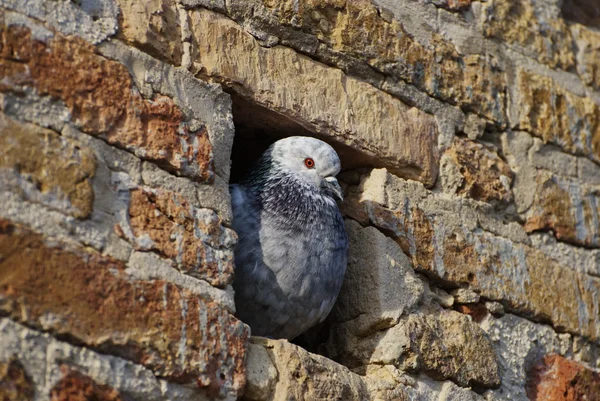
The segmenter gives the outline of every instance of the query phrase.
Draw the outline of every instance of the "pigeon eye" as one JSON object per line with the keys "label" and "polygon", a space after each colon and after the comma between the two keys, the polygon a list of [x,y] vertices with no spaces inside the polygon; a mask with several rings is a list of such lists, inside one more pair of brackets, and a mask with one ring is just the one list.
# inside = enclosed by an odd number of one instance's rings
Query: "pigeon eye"
{"label": "pigeon eye", "polygon": [[314,168],[315,164],[314,160],[311,158],[306,158],[304,161],[305,166],[310,169]]}

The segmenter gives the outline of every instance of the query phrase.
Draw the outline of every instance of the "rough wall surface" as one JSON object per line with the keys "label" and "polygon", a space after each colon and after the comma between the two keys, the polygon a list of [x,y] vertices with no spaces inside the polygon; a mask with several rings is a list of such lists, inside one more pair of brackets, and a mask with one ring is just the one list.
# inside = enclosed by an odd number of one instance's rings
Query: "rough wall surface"
{"label": "rough wall surface", "polygon": [[[149,0],[0,0],[0,400],[424,400],[429,401],[600,400],[600,7],[596,0]],[[295,134],[313,135],[332,143],[342,157],[345,200],[342,206],[350,239],[349,266],[338,302],[326,322],[295,343],[250,337],[250,329],[236,318],[232,287],[235,242],[228,191],[232,149]],[[243,170],[248,165],[233,156],[233,169]]]}

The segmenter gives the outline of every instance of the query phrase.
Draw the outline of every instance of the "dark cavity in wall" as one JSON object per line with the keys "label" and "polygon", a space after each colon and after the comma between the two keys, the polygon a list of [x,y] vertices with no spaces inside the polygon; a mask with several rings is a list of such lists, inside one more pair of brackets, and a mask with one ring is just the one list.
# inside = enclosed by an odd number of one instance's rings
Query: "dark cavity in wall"
{"label": "dark cavity in wall", "polygon": [[340,157],[343,171],[364,167],[377,167],[376,162],[358,151],[347,146],[336,142],[325,136],[314,132],[287,117],[245,99],[234,92],[230,92],[233,103],[233,118],[236,131],[231,158],[232,162],[230,182],[235,183],[241,179],[265,150],[274,142],[285,137],[296,136],[310,136],[323,140],[333,146]]}
{"label": "dark cavity in wall", "polygon": [[590,27],[600,28],[600,0],[564,0],[561,9],[563,17],[567,20],[589,26]]}

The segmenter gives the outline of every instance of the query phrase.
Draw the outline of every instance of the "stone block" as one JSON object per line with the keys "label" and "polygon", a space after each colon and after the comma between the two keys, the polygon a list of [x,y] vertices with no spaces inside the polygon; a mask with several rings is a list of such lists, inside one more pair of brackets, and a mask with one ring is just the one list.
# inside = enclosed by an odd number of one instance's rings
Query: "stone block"
{"label": "stone block", "polygon": [[138,188],[130,191],[128,213],[128,219],[119,223],[118,232],[134,244],[135,249],[145,251],[152,250],[164,257],[171,259],[182,273],[205,280],[216,287],[224,287],[232,282],[234,269],[232,248],[238,238],[232,230],[222,226],[222,221],[213,210],[195,208],[183,197],[176,193],[160,189],[148,190]]}
{"label": "stone block", "polygon": [[119,30],[118,37],[128,43],[154,56],[177,66],[181,64],[183,52],[182,29],[176,0],[155,0],[140,2],[125,0],[116,0],[120,10]]}
{"label": "stone block", "polygon": [[[370,399],[369,392],[365,379],[342,366],[321,356],[310,353],[283,340],[270,340],[253,336],[249,350],[249,362],[254,363],[259,361],[268,365],[253,365],[248,368],[252,371],[259,369],[275,369],[277,380],[263,383],[263,376],[249,376],[247,380],[257,380],[248,384],[249,393],[247,399],[257,401],[282,401],[292,399],[330,399],[359,400]],[[256,354],[266,351],[267,359]],[[260,392],[252,391],[261,388]]]}
{"label": "stone block", "polygon": [[438,171],[437,125],[433,116],[411,107],[366,83],[346,75],[338,69],[324,65],[285,47],[264,48],[249,34],[227,17],[205,10],[190,11],[190,25],[194,40],[194,60],[201,66],[199,76],[219,81],[231,87],[243,96],[292,120],[335,143],[352,147],[362,153],[367,159],[367,165],[384,165],[396,173],[433,185]]}
{"label": "stone block", "polygon": [[411,372],[424,372],[438,380],[452,380],[462,386],[496,387],[501,383],[494,350],[486,335],[470,317],[451,310],[440,310],[414,313],[405,317],[396,325],[388,329],[379,331],[365,337],[354,335],[352,326],[344,323],[337,325],[333,325],[327,347],[329,354],[336,360],[359,371],[364,371],[368,365],[392,365]]}
{"label": "stone block", "polygon": [[125,264],[84,248],[54,241],[48,242],[41,236],[3,219],[0,228],[0,253],[5,256],[0,262],[0,310],[15,320],[36,328],[70,338],[104,353],[116,355],[148,367],[158,376],[184,383],[194,383],[213,396],[242,392],[245,382],[244,361],[248,329],[220,305],[195,295],[190,291],[161,280],[137,280],[127,274]]}
{"label": "stone block", "polygon": [[559,68],[565,70],[569,70],[575,67],[575,59],[572,48],[572,38],[571,33],[566,23],[561,17],[561,11],[557,0],[549,0],[537,2],[528,0],[492,0],[483,5],[483,15],[481,19],[482,29],[485,36],[499,40],[552,68]]}
{"label": "stone block", "polygon": [[[502,385],[498,389],[489,391],[487,395],[489,400],[496,401],[511,399],[528,399],[527,387],[533,367],[547,355],[554,354],[569,355],[571,348],[571,340],[569,334],[557,334],[549,326],[535,323],[511,314],[507,314],[499,319],[489,316],[482,322],[481,327],[487,332],[490,339],[498,356],[499,369],[502,375]],[[553,398],[539,398],[540,401],[544,399],[550,400]]]}
{"label": "stone block", "polygon": [[88,218],[93,209],[94,193],[92,182],[96,169],[96,160],[92,151],[75,141],[64,138],[52,131],[31,124],[19,123],[0,112],[0,179],[2,190],[14,192],[30,202],[39,203],[81,219]]}
{"label": "stone block", "polygon": [[[458,53],[454,45],[438,34],[427,31],[429,26],[436,17],[435,7],[417,15],[423,24],[412,24],[400,10],[412,15],[417,13],[410,3],[358,1],[344,3],[336,0],[312,0],[271,2],[257,0],[247,1],[235,0],[228,3],[227,11],[230,16],[243,25],[258,38],[268,37],[271,44],[279,42],[318,59],[329,65],[334,65],[351,75],[378,85],[386,75],[397,81],[404,81],[433,97],[459,106],[465,110],[480,114],[489,119],[503,123],[505,119],[504,98],[506,79],[495,58],[488,55],[474,55],[464,56]],[[467,5],[465,1],[435,1],[455,9]],[[417,30],[426,30],[428,34],[418,35]],[[407,24],[416,29],[409,31],[404,28]]]}
{"label": "stone block", "polygon": [[548,172],[538,172],[533,205],[526,214],[527,219],[524,227],[529,232],[541,230],[551,230],[557,239],[577,245],[589,247],[600,247],[600,196],[595,191],[576,180],[560,177]]}
{"label": "stone block", "polygon": [[539,401],[548,400],[559,401],[592,400],[596,398],[600,395],[600,374],[573,361],[571,361],[562,356],[554,354],[546,355],[546,356],[530,369],[527,387],[528,398],[533,401]]}
{"label": "stone block", "polygon": [[[1,318],[0,323],[0,364],[9,364],[16,359],[28,376],[29,384],[20,388],[24,389],[29,388],[36,396],[31,398],[17,398],[18,400],[35,399],[57,399],[51,397],[54,390],[58,399],[73,400],[83,400],[96,399],[91,395],[102,395],[120,397],[125,401],[137,400],[152,401],[206,401],[210,399],[204,390],[175,383],[169,382],[163,378],[156,377],[154,373],[145,367],[118,357],[96,352],[86,348],[57,340],[50,335],[41,333],[16,323],[7,318]],[[233,393],[228,393],[223,400],[233,401],[237,396]],[[83,391],[91,396],[69,399],[68,394],[81,396]]]}
{"label": "stone block", "polygon": [[577,71],[584,83],[596,89],[600,89],[600,32],[578,24],[571,25],[571,32],[576,45],[576,51]]}
{"label": "stone block", "polygon": [[[507,203],[512,200],[511,186],[514,174],[508,165],[500,158],[496,152],[479,143],[460,137],[455,137],[451,147],[445,152],[446,162],[442,168],[446,174],[441,177],[442,185],[446,191],[469,197],[484,202],[502,202]],[[449,162],[453,166],[448,166]],[[455,172],[453,177],[452,172]]]}
{"label": "stone block", "polygon": [[417,307],[422,300],[424,290],[421,282],[414,273],[407,258],[397,244],[374,228],[370,227],[363,228],[355,221],[347,220],[346,225],[350,242],[348,267],[344,278],[344,282],[331,316],[334,322],[344,322],[352,327],[354,335],[365,336],[396,325],[403,314],[409,313]]}
{"label": "stone block", "polygon": [[556,328],[596,339],[600,337],[599,318],[596,312],[599,307],[600,280],[562,264],[544,252],[531,246],[495,235],[479,227],[476,209],[468,203],[433,195],[418,184],[395,177],[382,170],[373,170],[363,181],[358,195],[348,196],[344,209],[348,215],[364,224],[374,225],[398,242],[412,262],[414,268],[451,285],[463,284],[468,285],[486,299],[502,302],[509,310],[552,323]]}
{"label": "stone block", "polygon": [[513,118],[512,125],[528,132],[532,135],[540,138],[546,143],[552,143],[573,154],[585,156],[600,163],[600,107],[592,98],[579,96],[562,87],[559,83],[551,78],[520,68],[516,72],[515,93],[511,107]]}
{"label": "stone block", "polygon": [[[29,25],[32,21],[44,21],[45,25],[67,36],[74,35],[80,37],[91,44],[97,44],[108,39],[118,31],[118,22],[119,12],[118,8],[113,0],[80,0],[76,2],[58,2],[48,3],[43,0],[3,0],[1,4],[3,8],[16,11],[8,19],[14,18],[18,25],[24,24],[33,28],[38,34],[37,39],[43,38],[49,32],[37,22]],[[6,16],[12,13],[6,11]],[[31,18],[23,18],[24,15]]]}
{"label": "stone block", "polygon": [[5,45],[0,55],[4,61],[0,70],[0,92],[20,93],[24,96],[31,91],[43,96],[47,96],[62,102],[70,112],[73,123],[82,131],[102,138],[112,145],[128,150],[140,157],[154,162],[174,173],[188,176],[204,183],[213,179],[213,158],[212,147],[206,127],[202,125],[195,127],[190,125],[180,107],[169,97],[156,93],[149,99],[142,97],[137,89],[127,68],[122,64],[100,56],[93,46],[76,37],[66,37],[56,33],[45,42],[34,39],[31,29],[18,25],[3,25],[2,34]]}

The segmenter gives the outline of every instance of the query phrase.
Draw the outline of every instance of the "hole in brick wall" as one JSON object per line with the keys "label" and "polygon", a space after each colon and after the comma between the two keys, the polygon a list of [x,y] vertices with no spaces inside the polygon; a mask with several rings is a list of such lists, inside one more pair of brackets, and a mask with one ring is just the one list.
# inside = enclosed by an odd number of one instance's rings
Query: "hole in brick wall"
{"label": "hole in brick wall", "polygon": [[[235,135],[231,158],[232,163],[231,168],[230,182],[235,183],[240,181],[261,155],[271,144],[280,139],[292,136],[310,136],[323,140],[333,146],[340,157],[343,172],[359,168],[373,167],[377,164],[364,154],[347,146],[335,142],[306,128],[294,121],[278,113],[245,99],[232,91],[228,91],[232,98],[233,106],[233,116],[235,128]],[[293,340],[293,342],[309,351],[323,355],[328,356],[324,348],[329,332],[329,318]]]}
{"label": "hole in brick wall", "polygon": [[234,93],[230,93],[233,101],[233,114],[235,129],[236,130],[231,159],[232,161],[230,182],[234,183],[240,180],[260,156],[271,144],[279,139],[292,136],[309,136],[318,138],[332,145],[340,157],[343,171],[363,167],[374,167],[375,163],[362,153],[345,145],[337,143],[315,133],[286,117],[278,113],[255,104]]}
{"label": "hole in brick wall", "polygon": [[570,21],[593,27],[600,28],[600,0],[564,0],[561,10],[564,18]]}

